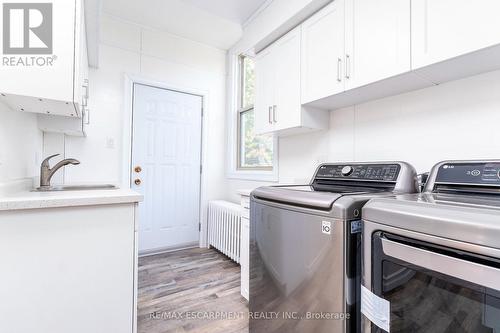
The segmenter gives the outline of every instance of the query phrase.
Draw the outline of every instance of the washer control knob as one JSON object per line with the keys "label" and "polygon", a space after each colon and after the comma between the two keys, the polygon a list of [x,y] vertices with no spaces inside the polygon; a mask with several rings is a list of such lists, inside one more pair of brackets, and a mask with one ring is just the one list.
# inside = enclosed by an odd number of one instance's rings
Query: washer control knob
{"label": "washer control knob", "polygon": [[346,166],[342,168],[341,172],[343,176],[348,176],[352,174],[354,170],[351,166]]}

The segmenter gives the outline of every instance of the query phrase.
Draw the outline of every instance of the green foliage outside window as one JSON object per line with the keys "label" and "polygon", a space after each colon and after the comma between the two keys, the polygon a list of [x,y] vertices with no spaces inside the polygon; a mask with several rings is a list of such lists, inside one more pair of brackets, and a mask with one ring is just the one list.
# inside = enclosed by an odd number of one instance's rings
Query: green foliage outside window
{"label": "green foliage outside window", "polygon": [[252,58],[245,57],[242,59],[243,63],[243,87],[242,104],[242,108],[247,108],[253,105],[255,100],[255,64]]}
{"label": "green foliage outside window", "polygon": [[240,140],[241,144],[241,156],[240,167],[272,167],[273,163],[273,153],[272,149],[273,145],[273,141],[271,136],[255,135],[254,131],[255,125],[255,114],[253,109],[240,113],[241,125],[240,130],[241,136]]}
{"label": "green foliage outside window", "polygon": [[255,99],[255,64],[252,58],[243,56],[239,59],[242,61],[240,69],[242,73],[240,73],[241,81],[241,97],[239,117],[239,143],[240,141],[239,154],[240,158],[239,165],[240,168],[272,168],[273,164],[273,139],[271,136],[255,134],[255,113],[253,107]]}

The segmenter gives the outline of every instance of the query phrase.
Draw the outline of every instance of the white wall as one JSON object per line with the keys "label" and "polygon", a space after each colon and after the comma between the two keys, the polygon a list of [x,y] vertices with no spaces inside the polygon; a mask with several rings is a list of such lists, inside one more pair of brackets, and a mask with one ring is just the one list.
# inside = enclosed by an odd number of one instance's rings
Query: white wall
{"label": "white wall", "polygon": [[[446,159],[465,159],[500,158],[500,132],[498,128],[500,121],[500,89],[500,71],[496,71],[412,92],[359,105],[341,112],[332,112],[330,147],[330,157],[340,156],[357,161],[366,160],[405,160],[414,165],[419,173],[427,171],[437,162]],[[350,137],[354,138],[351,145],[341,143]],[[345,133],[337,133],[341,129]]]}
{"label": "white wall", "polygon": [[19,179],[35,177],[39,175],[40,160],[42,149],[42,133],[38,130],[37,123],[36,114],[24,113],[12,110],[2,103],[0,105],[0,183],[4,183]]}
{"label": "white wall", "polygon": [[[434,164],[445,159],[500,159],[500,132],[498,128],[500,121],[500,71],[496,71],[412,92],[386,98],[342,109],[331,111],[330,129],[310,134],[280,138],[279,143],[279,181],[285,183],[300,183],[310,179],[318,163],[325,161],[361,161],[404,160],[414,165],[419,173],[429,171]],[[225,198],[238,201],[237,189],[254,187],[265,183],[229,180]]]}
{"label": "white wall", "polygon": [[[225,125],[225,86],[226,82],[225,71],[226,52],[203,44],[137,25],[104,15],[102,21],[100,52],[100,68],[90,70],[90,114],[91,124],[87,127],[87,138],[70,137],[66,136],[64,144],[65,156],[79,159],[82,165],[66,167],[64,181],[68,183],[99,182],[121,183],[123,159],[122,152],[122,138],[124,118],[125,88],[125,74],[130,74],[182,89],[201,91],[207,94],[206,108],[204,113],[209,125],[204,128],[207,139],[206,143],[208,160],[203,170],[209,182],[205,184],[207,198],[221,198],[224,193],[224,187],[220,185],[224,180],[224,164],[223,160],[225,141],[224,131]],[[63,136],[58,141],[51,138],[52,142],[48,150],[61,144]]]}
{"label": "white wall", "polygon": [[[272,0],[245,26],[242,38],[229,50],[227,66],[228,78],[226,107],[227,117],[226,124],[235,124],[237,120],[235,113],[236,98],[234,91],[237,83],[236,60],[241,53],[254,53],[254,47],[264,41],[268,42],[282,34],[287,30],[300,23],[303,19],[329,2],[329,0]],[[296,183],[309,181],[313,171],[316,164],[327,161],[328,145],[328,136],[326,131],[279,139],[279,183]],[[235,170],[231,170],[230,162],[226,162],[226,174],[231,174],[231,179],[227,178],[225,198],[236,202],[240,199],[236,192],[240,189],[252,189],[259,186],[271,184],[261,181],[254,181],[233,179]],[[226,157],[231,158],[231,152],[234,148],[234,141],[236,137],[236,126],[227,126],[226,133],[228,138],[226,148]],[[297,152],[301,152],[301,158],[296,158]]]}
{"label": "white wall", "polygon": [[[287,137],[279,139],[278,157],[279,163],[279,183],[303,183],[309,181],[318,164],[323,162],[377,160],[404,160],[413,164],[419,172],[426,172],[437,162],[444,159],[500,158],[500,132],[497,128],[500,118],[500,96],[497,92],[500,87],[500,71],[498,71],[375,101],[338,110],[331,111],[330,129],[313,133]],[[236,122],[233,89],[235,80],[234,63],[237,55],[249,51],[285,26],[289,25],[301,18],[301,14],[322,5],[326,1],[316,0],[274,0],[265,8],[245,27],[242,39],[229,51],[228,64],[229,72],[227,98],[227,125]],[[238,189],[249,189],[272,183],[233,179],[227,179],[226,192],[226,199],[237,202],[240,197],[236,193]],[[228,126],[228,137],[234,134],[235,127]],[[228,142],[227,152],[234,148],[234,142]]]}
{"label": "white wall", "polygon": [[276,33],[282,34],[304,19],[304,15],[309,15],[332,0],[272,0],[244,27],[242,38],[230,49],[230,53],[235,54],[248,51],[264,40],[267,41],[270,36],[275,36]]}

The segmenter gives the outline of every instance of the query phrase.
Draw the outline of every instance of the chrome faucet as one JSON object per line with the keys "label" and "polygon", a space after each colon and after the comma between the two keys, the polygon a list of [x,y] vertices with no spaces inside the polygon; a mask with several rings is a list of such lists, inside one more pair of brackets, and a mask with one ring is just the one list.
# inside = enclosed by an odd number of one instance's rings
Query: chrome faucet
{"label": "chrome faucet", "polygon": [[54,174],[61,168],[66,165],[70,164],[77,165],[81,163],[78,160],[74,159],[65,159],[59,162],[52,168],[50,168],[49,161],[52,158],[60,155],[61,154],[56,154],[48,157],[43,161],[41,165],[40,188],[50,188],[50,181]]}

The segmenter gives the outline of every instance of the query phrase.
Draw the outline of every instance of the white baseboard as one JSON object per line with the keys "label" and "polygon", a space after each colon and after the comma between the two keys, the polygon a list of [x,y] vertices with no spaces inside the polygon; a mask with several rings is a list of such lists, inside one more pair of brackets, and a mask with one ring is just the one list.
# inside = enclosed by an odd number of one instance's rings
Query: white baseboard
{"label": "white baseboard", "polygon": [[171,247],[166,247],[148,250],[139,252],[139,257],[145,257],[164,253],[173,252],[181,250],[190,249],[199,247],[199,242],[191,242],[193,243],[188,243],[177,246]]}

